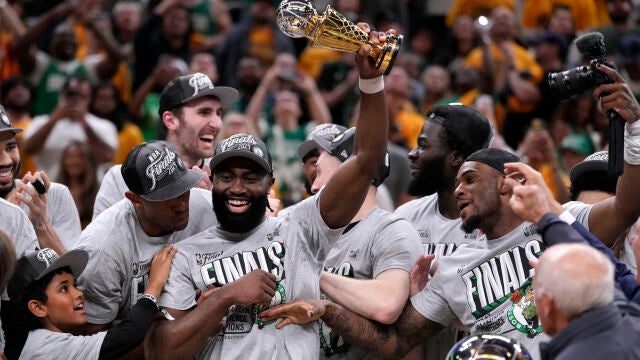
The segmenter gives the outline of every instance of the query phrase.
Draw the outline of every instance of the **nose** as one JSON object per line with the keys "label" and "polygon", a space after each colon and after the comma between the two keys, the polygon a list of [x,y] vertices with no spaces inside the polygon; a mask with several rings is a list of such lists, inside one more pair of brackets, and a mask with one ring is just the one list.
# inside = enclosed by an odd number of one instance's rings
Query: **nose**
{"label": "nose", "polygon": [[454,197],[457,199],[459,199],[464,193],[463,185],[461,184],[459,184],[454,191]]}
{"label": "nose", "polygon": [[409,160],[415,160],[417,157],[418,153],[418,149],[419,148],[415,147],[411,149],[411,150],[408,154],[408,155]]}
{"label": "nose", "polygon": [[75,286],[72,286],[72,294],[74,299],[84,299],[84,295],[82,291]]}
{"label": "nose", "polygon": [[314,194],[318,193],[321,189],[322,187],[319,181],[318,182],[318,177],[315,178],[313,182],[311,188],[311,193]]}

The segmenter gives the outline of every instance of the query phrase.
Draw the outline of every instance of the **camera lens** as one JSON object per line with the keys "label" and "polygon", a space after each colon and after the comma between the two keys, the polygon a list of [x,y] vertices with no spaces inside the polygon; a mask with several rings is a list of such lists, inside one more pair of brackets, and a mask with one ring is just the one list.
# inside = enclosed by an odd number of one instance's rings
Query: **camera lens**
{"label": "camera lens", "polygon": [[565,101],[586,91],[597,85],[593,77],[593,70],[588,66],[580,66],[575,68],[560,72],[550,73],[548,77],[549,86],[553,96],[561,102]]}

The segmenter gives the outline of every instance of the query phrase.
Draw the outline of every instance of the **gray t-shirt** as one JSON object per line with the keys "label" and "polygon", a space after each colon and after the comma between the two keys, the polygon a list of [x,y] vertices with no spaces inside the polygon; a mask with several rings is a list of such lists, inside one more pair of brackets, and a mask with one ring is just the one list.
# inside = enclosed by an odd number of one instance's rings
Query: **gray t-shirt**
{"label": "gray t-shirt", "polygon": [[1,198],[0,199],[0,228],[9,235],[12,239],[16,248],[16,254],[17,258],[39,249],[39,243],[33,227],[25,212],[20,208],[9,202]]}
{"label": "gray t-shirt", "polygon": [[[47,200],[46,213],[53,228],[66,249],[72,249],[82,230],[80,221],[78,211],[72,196],[68,188],[63,184],[52,182],[47,193]],[[30,210],[28,206],[24,203],[19,205],[23,211],[28,214]],[[25,194],[29,199],[29,194]]]}
{"label": "gray t-shirt", "polygon": [[114,165],[106,172],[101,182],[100,187],[94,202],[93,215],[92,219],[94,219],[105,210],[119,201],[125,198],[125,192],[129,190],[121,174],[121,165]]}
{"label": "gray t-shirt", "polygon": [[62,360],[77,360],[81,359],[86,360],[99,359],[99,355],[101,347],[107,332],[103,331],[90,336],[75,336],[69,333],[54,332],[44,329],[37,329],[30,332],[20,356],[19,360],[47,360],[51,359]]}
{"label": "gray t-shirt", "polygon": [[406,218],[418,232],[425,254],[435,254],[438,258],[444,256],[450,255],[462,244],[470,243],[475,241],[477,237],[477,230],[466,234],[460,227],[462,222],[460,218],[452,220],[444,217],[440,212],[438,206],[438,194],[433,194],[405,203],[396,210],[394,214]]}
{"label": "gray t-shirt", "polygon": [[[19,258],[29,253],[39,249],[39,245],[38,240],[32,225],[26,214],[18,207],[0,197],[0,228],[12,239],[16,249],[16,257]],[[0,324],[0,350],[4,350],[5,342],[4,333]],[[9,299],[5,289],[0,289],[2,293],[1,297],[3,301],[8,301]]]}
{"label": "gray t-shirt", "polygon": [[[417,257],[422,253],[422,247],[417,233],[406,220],[392,214],[379,208],[374,208],[370,213],[346,233],[342,235],[330,251],[325,264],[325,271],[356,279],[374,279],[381,273],[390,269],[401,269],[410,273]],[[320,359],[378,359],[361,349],[345,343],[341,337],[320,321],[320,342],[321,348]]]}
{"label": "gray t-shirt", "polygon": [[140,226],[132,203],[126,198],[106,210],[88,225],[81,235],[76,246],[87,251],[89,255],[89,263],[78,280],[79,286],[84,290],[85,304],[89,323],[98,324],[107,324],[117,319],[123,319],[137,300],[138,295],[143,292],[148,282],[148,276],[153,255],[167,244],[175,243],[217,224],[212,208],[211,193],[202,189],[192,189],[190,194],[189,213],[189,223],[185,229],[165,236],[149,237]]}
{"label": "gray t-shirt", "polygon": [[[623,262],[635,275],[637,272],[637,268],[635,258],[630,240],[636,233],[635,222],[629,230],[624,238],[624,242],[620,256],[620,261]],[[572,213],[576,218],[580,222],[589,230],[588,218],[592,207],[591,205],[576,201],[572,201],[563,205],[564,208]]]}
{"label": "gray t-shirt", "polygon": [[[195,305],[195,289],[205,290],[227,284],[256,269],[262,269],[276,275],[277,290],[271,304],[287,303],[297,299],[320,299],[319,278],[328,251],[338,238],[343,229],[329,229],[320,215],[318,196],[316,195],[301,202],[287,217],[266,217],[262,223],[250,232],[242,234],[226,232],[214,227],[181,242],[172,266],[168,281],[158,301],[161,306],[184,311]],[[235,305],[228,310],[224,329],[206,343],[198,357],[204,359],[318,359],[318,328],[316,323],[304,325],[291,325],[279,330],[275,330],[275,321],[263,324],[255,316],[261,309],[257,307]]]}
{"label": "gray t-shirt", "polygon": [[425,289],[411,298],[412,305],[424,317],[446,326],[456,317],[475,334],[501,334],[521,342],[535,359],[539,359],[539,342],[549,339],[542,331],[533,302],[531,279],[534,271],[528,261],[539,257],[545,248],[534,224],[525,221],[509,233],[500,238],[487,241],[484,235],[472,243],[460,246],[453,255],[440,258],[441,265]]}

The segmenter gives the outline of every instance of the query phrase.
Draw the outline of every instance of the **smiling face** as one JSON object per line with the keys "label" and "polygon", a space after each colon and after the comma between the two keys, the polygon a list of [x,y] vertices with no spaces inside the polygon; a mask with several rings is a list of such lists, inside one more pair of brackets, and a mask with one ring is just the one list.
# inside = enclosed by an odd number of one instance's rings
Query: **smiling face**
{"label": "smiling face", "polygon": [[216,97],[211,96],[193,100],[183,105],[180,110],[172,112],[173,116],[177,118],[178,125],[166,138],[175,145],[178,152],[185,162],[188,167],[195,165],[199,160],[213,156],[214,148],[214,140],[223,126],[221,121],[222,110],[220,102]]}
{"label": "smiling face", "polygon": [[249,159],[241,157],[232,157],[220,163],[213,169],[212,184],[213,208],[222,229],[230,232],[239,233],[250,231],[263,221],[268,201],[267,196],[274,179],[257,163]]}
{"label": "smiling face", "polygon": [[418,138],[417,146],[409,152],[408,157],[410,161],[410,169],[412,178],[410,181],[408,191],[410,195],[417,196],[422,196],[431,195],[446,186],[450,182],[447,177],[445,162],[449,151],[447,144],[443,141],[441,134],[444,130],[442,126],[428,120],[423,126],[420,134]]}
{"label": "smiling face", "polygon": [[15,187],[14,180],[18,173],[20,162],[20,156],[15,135],[10,131],[0,132],[0,197],[5,198],[13,189]]}
{"label": "smiling face", "polygon": [[459,184],[454,193],[456,199],[460,210],[460,216],[462,220],[462,229],[466,232],[470,232],[475,229],[479,229],[486,233],[488,229],[500,215],[501,204],[498,189],[498,180],[501,175],[498,171],[483,163],[472,161],[464,163],[460,168],[456,180]]}
{"label": "smiling face", "polygon": [[[63,272],[55,274],[47,286],[45,291],[47,299],[45,303],[35,300],[30,301],[29,307],[36,316],[43,319],[44,327],[52,331],[63,332],[69,332],[79,326],[87,323],[87,315],[84,306],[84,297],[82,292],[75,285],[75,278],[70,272]],[[34,312],[33,306],[37,306],[37,310]]]}

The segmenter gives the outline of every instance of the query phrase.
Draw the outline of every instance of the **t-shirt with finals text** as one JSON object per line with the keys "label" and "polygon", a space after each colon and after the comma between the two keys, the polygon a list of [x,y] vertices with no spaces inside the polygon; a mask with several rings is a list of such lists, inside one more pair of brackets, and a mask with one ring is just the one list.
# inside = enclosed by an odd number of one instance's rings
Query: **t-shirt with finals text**
{"label": "t-shirt with finals text", "polygon": [[[181,242],[178,253],[174,259],[169,279],[159,300],[161,306],[178,310],[186,310],[195,305],[195,290],[199,289],[203,291],[230,283],[256,269],[261,269],[275,275],[277,283],[276,294],[272,300],[271,305],[291,302],[297,299],[320,299],[319,278],[324,261],[330,248],[338,238],[342,229],[330,229],[324,222],[319,211],[319,195],[303,200],[290,215],[282,217],[266,217],[262,223],[247,233],[230,233],[214,227]],[[277,331],[275,322],[261,323],[256,316],[262,309],[256,306],[244,306],[234,305],[227,312],[224,329],[217,335],[210,337],[197,358],[204,359],[293,359],[298,360],[318,358],[318,330],[317,323],[302,325],[289,325]]]}

